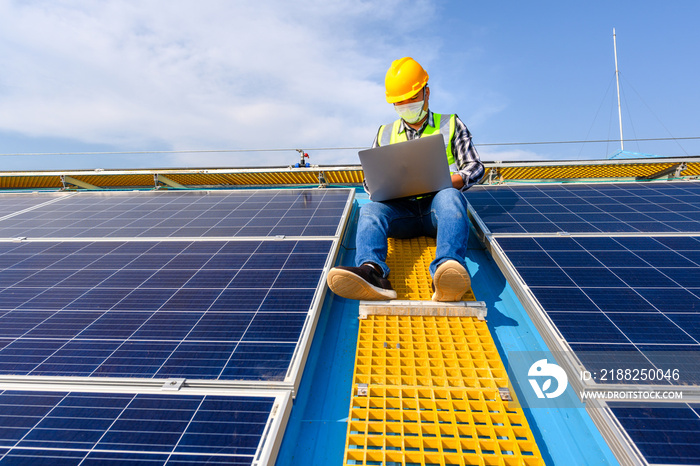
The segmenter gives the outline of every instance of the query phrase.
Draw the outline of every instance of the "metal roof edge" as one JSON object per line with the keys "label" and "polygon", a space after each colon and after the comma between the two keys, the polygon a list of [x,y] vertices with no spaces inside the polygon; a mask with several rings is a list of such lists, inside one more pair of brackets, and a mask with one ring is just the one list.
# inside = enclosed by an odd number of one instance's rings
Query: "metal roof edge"
{"label": "metal roof edge", "polygon": [[700,156],[685,156],[681,157],[660,157],[651,159],[647,158],[623,159],[599,159],[577,160],[560,160],[538,161],[481,161],[486,168],[497,167],[540,167],[557,166],[580,165],[618,165],[641,164],[658,164],[671,163],[694,162],[700,162]]}
{"label": "metal roof edge", "polygon": [[[8,191],[51,189],[68,190],[135,189],[199,189],[205,187],[212,189],[226,187],[327,185],[358,186],[362,183],[363,173],[361,165],[316,165],[305,167],[290,166],[284,167],[172,168],[48,170],[44,171],[10,171],[0,172],[0,190]],[[552,182],[621,181],[643,181],[667,176],[670,180],[700,177],[700,156],[686,156],[649,159],[601,160],[571,160],[484,162],[486,172],[481,184],[501,184],[505,181]]]}
{"label": "metal roof edge", "polygon": [[[349,164],[345,165],[315,165],[308,167],[278,166],[262,167],[178,168],[115,169],[99,169],[56,170],[44,171],[40,170],[30,171],[0,171],[0,176],[59,176],[63,175],[74,176],[117,175],[196,174],[217,174],[256,173],[273,173],[286,171],[295,172],[314,172],[330,170],[335,171],[354,171],[363,169],[360,164]],[[692,162],[700,162],[700,156],[685,156],[681,157],[670,157],[626,159],[609,159],[526,161],[481,161],[486,168],[497,167],[540,167],[578,165],[617,165],[640,164],[654,164]]]}

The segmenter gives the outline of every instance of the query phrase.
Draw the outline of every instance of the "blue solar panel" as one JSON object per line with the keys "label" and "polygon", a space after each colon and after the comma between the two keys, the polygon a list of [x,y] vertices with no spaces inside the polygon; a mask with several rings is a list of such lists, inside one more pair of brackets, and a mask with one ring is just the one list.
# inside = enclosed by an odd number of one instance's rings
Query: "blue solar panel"
{"label": "blue solar panel", "polygon": [[275,397],[226,396],[75,393],[1,391],[0,396],[0,464],[60,465],[65,464],[227,464],[250,465],[263,442],[263,435],[275,402]]}
{"label": "blue solar panel", "polygon": [[[645,385],[657,385],[652,390],[668,387],[677,393],[700,385],[700,245],[700,182],[656,182],[652,183],[535,185],[474,187],[466,195],[488,240],[498,245],[525,285],[524,294],[533,296],[559,334],[547,335],[554,351],[565,351],[556,356],[571,371],[587,370],[587,379],[575,378],[585,391],[599,384],[628,385],[625,389],[648,394]],[[695,439],[700,423],[698,406],[651,403],[640,405],[616,403],[613,412],[649,463],[678,464],[698,464],[700,456],[699,444]],[[623,394],[613,390],[596,394],[616,399]],[[511,276],[512,269],[507,265],[503,270]],[[542,316],[536,312],[536,319],[542,323]],[[512,284],[520,288],[520,280]]]}
{"label": "blue solar panel", "polygon": [[333,242],[329,240],[242,240],[238,241],[40,242],[0,242],[0,374],[145,377],[176,377],[218,379],[283,380],[313,305]]}
{"label": "blue solar panel", "polygon": [[492,234],[513,233],[548,233],[567,232],[571,233],[632,232],[658,233],[665,232],[700,232],[700,182],[687,182],[677,183],[666,182],[662,183],[546,185],[534,186],[476,186],[465,194],[470,204]]}
{"label": "blue solar panel", "polygon": [[700,281],[695,280],[700,272],[700,237],[540,237],[534,238],[500,237],[496,240],[555,326],[589,370],[596,371],[610,367],[608,356],[601,357],[600,352],[610,353],[628,361],[627,367],[680,368],[680,377],[671,383],[684,384],[700,383],[700,326],[697,322],[700,315]]}
{"label": "blue solar panel", "polygon": [[[284,235],[289,236],[336,236],[340,234],[339,226],[351,193],[349,189],[291,190],[247,190],[223,191],[80,193],[64,197],[59,201],[0,221],[0,237],[102,238],[107,237],[123,238],[138,237],[152,238],[173,237],[260,237]],[[4,194],[0,194],[0,207],[3,202]],[[51,200],[53,195],[46,195],[45,200]]]}
{"label": "blue solar panel", "polygon": [[[298,381],[303,358],[324,287],[323,274],[336,247],[352,197],[352,189],[262,190],[43,194],[22,197],[0,194],[0,373],[39,389],[45,388],[43,376],[75,376],[99,378],[99,383],[123,391],[111,382],[116,377],[158,379],[175,378],[208,380],[201,395],[171,396],[121,394],[0,392],[0,464],[251,464],[259,460],[260,442],[273,442],[279,427],[264,433],[275,398],[203,396],[207,392],[233,380],[247,382],[243,393],[254,394],[261,383],[279,382],[285,396]],[[90,392],[91,380],[78,391]]]}
{"label": "blue solar panel", "polygon": [[648,463],[655,464],[683,465],[700,464],[700,413],[700,404],[670,403],[619,403],[607,403],[613,413],[642,454]]}
{"label": "blue solar panel", "polygon": [[2,193],[0,196],[0,219],[15,214],[24,210],[36,207],[44,203],[54,201],[66,196],[66,194],[55,194],[17,193]]}

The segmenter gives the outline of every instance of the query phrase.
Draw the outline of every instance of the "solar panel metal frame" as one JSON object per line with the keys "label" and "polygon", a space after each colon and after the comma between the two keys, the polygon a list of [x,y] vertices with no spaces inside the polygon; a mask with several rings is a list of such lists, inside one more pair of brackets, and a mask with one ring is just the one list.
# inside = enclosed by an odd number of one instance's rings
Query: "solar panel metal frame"
{"label": "solar panel metal frame", "polygon": [[249,390],[239,390],[223,387],[216,387],[196,388],[183,386],[176,390],[169,389],[162,382],[160,386],[134,385],[125,386],[117,384],[91,385],[87,387],[77,380],[56,381],[56,383],[37,383],[26,378],[24,380],[6,381],[0,381],[0,391],[4,390],[34,392],[49,392],[85,394],[89,393],[104,394],[128,394],[139,395],[143,394],[175,397],[188,395],[228,397],[257,397],[272,398],[274,402],[269,415],[256,452],[252,464],[257,465],[274,464],[282,439],[283,434],[292,408],[292,393],[287,390],[280,390],[258,389],[253,392]]}
{"label": "solar panel metal frame", "polygon": [[622,466],[648,466],[649,464],[642,453],[630,437],[608,406],[606,402],[594,399],[589,399],[586,403],[586,410],[590,416]]}

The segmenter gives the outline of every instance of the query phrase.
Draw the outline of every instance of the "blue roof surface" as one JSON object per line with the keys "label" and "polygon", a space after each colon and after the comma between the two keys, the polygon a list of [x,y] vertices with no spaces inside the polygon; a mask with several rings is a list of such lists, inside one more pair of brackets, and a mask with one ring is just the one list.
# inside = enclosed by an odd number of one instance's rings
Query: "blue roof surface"
{"label": "blue roof surface", "polygon": [[[282,466],[301,464],[342,464],[345,446],[355,353],[357,343],[359,302],[330,295],[323,307],[309,357],[276,464]],[[485,301],[488,309],[487,323],[504,363],[508,365],[509,353],[536,352],[549,352],[545,344],[510,286],[476,236],[470,235],[467,261],[472,279],[472,287],[478,300]],[[563,410],[535,409],[523,408],[547,464],[617,464],[616,459],[586,412],[582,403]],[[337,264],[354,265],[354,222],[352,217]],[[358,195],[358,206],[368,201],[365,196]],[[523,384],[527,385],[527,380],[516,380],[516,388]]]}

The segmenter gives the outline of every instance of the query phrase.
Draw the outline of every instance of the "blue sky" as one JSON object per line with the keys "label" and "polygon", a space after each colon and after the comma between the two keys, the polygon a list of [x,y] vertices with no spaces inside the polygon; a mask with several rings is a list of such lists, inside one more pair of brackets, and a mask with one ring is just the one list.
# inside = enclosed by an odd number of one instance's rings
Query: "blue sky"
{"label": "blue sky", "polygon": [[[414,56],[429,71],[433,111],[456,113],[468,124],[483,160],[604,159],[619,148],[619,143],[532,145],[492,145],[496,143],[618,139],[612,32],[617,29],[625,139],[698,137],[700,31],[696,26],[700,5],[696,0],[660,2],[637,1],[535,2],[301,0],[293,2],[281,0],[134,1],[0,0],[0,171],[19,170],[287,165],[298,161],[295,151],[240,152],[249,149],[307,149],[314,164],[358,163],[356,149],[328,150],[369,146],[379,125],[396,119],[392,107],[384,102],[383,77],[392,60],[404,56]],[[626,142],[625,149],[667,156],[700,155],[700,140]],[[82,152],[133,152],[231,150],[226,152],[73,155]],[[10,155],[60,153],[67,155]]]}

